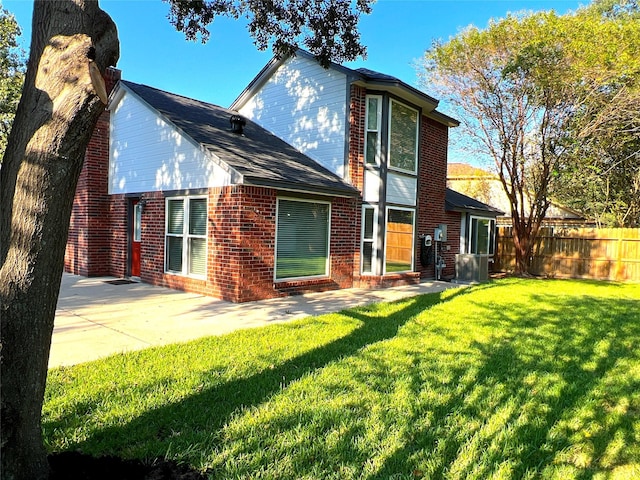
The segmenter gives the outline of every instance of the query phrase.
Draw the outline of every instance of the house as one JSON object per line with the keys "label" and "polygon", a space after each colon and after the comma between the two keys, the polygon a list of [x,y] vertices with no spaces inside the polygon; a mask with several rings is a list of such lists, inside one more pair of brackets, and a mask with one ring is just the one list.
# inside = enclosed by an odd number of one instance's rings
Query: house
{"label": "house", "polygon": [[[447,186],[457,191],[465,194],[506,213],[497,217],[497,226],[502,227],[511,227],[510,202],[497,175],[480,168],[464,163],[449,163],[447,173]],[[552,201],[542,225],[544,227],[581,227],[589,224],[579,212],[567,207]]]}
{"label": "house", "polygon": [[330,289],[415,283],[422,278],[454,277],[454,256],[471,244],[471,213],[495,219],[495,210],[446,190],[448,130],[459,123],[436,109],[438,101],[395,78],[363,69],[354,70],[335,64],[324,70],[308,53],[300,51],[295,57],[271,61],[228,109],[120,79],[118,70],[108,70],[106,81],[111,92],[109,105],[93,133],[76,193],[65,260],[66,271],[87,276],[136,277],[146,282],[239,302]]}

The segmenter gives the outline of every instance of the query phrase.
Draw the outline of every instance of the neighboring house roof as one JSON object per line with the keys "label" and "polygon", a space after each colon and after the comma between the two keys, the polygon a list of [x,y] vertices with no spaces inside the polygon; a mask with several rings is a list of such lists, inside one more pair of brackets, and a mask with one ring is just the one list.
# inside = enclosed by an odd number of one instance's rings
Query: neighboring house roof
{"label": "neighboring house roof", "polygon": [[472,177],[490,177],[495,176],[489,172],[478,167],[473,166],[469,164],[452,162],[447,164],[447,178],[451,179],[461,177],[467,178]]}
{"label": "neighboring house roof", "polygon": [[358,191],[342,179],[293,147],[257,124],[247,119],[243,134],[234,133],[231,129],[230,119],[236,112],[211,104],[174,94],[151,87],[127,81],[120,81],[123,85],[154,109],[186,135],[210,152],[242,176],[241,184],[271,187],[308,193],[316,193],[345,196],[358,196]]}
{"label": "neighboring house roof", "polygon": [[[376,88],[380,90],[387,91],[407,100],[423,109],[423,114],[450,127],[455,127],[459,125],[459,121],[436,110],[439,101],[423,92],[392,76],[364,68],[353,69],[331,62],[330,68],[346,74],[349,83]],[[273,58],[258,74],[232,104],[230,108],[235,109],[240,109],[254,93],[258,91],[288,58],[277,59]],[[312,54],[299,49],[295,55],[315,60]]]}
{"label": "neighboring house roof", "polygon": [[[476,198],[498,210],[502,211],[501,215],[510,217],[510,202],[497,175],[493,173],[471,165],[462,163],[449,163],[447,169],[447,185],[457,191],[461,191]],[[549,221],[572,221],[585,220],[580,212],[552,201],[545,217]]]}
{"label": "neighboring house roof", "polygon": [[445,210],[468,213],[474,213],[479,215],[496,217],[504,214],[504,212],[479,201],[475,199],[455,191],[447,187],[445,195]]}

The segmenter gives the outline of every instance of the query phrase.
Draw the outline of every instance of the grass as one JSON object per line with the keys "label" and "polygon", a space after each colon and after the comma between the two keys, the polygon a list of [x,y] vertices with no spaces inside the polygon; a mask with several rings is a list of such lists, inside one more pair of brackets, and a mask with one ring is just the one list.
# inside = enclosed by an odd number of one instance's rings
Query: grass
{"label": "grass", "polygon": [[130,458],[168,457],[210,472],[211,478],[301,479],[534,478],[567,479],[640,478],[640,285],[572,281],[507,279],[483,285],[350,310],[269,327],[113,357],[101,361],[50,371],[43,416],[44,435],[50,451],[77,450],[96,455],[112,454]]}

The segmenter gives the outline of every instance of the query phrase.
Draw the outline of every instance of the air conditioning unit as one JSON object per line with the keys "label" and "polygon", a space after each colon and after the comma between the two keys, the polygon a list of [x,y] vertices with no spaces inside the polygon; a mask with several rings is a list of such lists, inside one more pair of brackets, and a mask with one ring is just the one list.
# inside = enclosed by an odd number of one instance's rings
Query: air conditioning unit
{"label": "air conditioning unit", "polygon": [[456,276],[456,281],[463,283],[480,283],[488,281],[488,262],[489,258],[487,255],[467,254],[456,254],[456,262],[455,266]]}

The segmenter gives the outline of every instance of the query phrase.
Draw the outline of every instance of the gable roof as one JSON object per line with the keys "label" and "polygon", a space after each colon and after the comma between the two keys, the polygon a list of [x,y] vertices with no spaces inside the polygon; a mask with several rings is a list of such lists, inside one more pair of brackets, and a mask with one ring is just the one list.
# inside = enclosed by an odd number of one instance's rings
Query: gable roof
{"label": "gable roof", "polygon": [[238,173],[242,179],[240,184],[262,186],[307,193],[344,196],[358,196],[358,191],[344,180],[257,124],[247,119],[242,135],[231,131],[230,119],[236,112],[208,103],[174,94],[151,87],[122,80],[121,84],[160,114],[183,133]]}
{"label": "gable roof", "polygon": [[445,210],[468,213],[474,213],[485,216],[490,216],[495,217],[504,215],[504,212],[496,208],[492,207],[477,200],[448,188],[447,187],[445,195]]}
{"label": "gable roof", "polygon": [[[341,72],[347,76],[347,82],[381,90],[387,91],[407,100],[423,109],[423,114],[450,127],[455,127],[459,125],[459,121],[436,110],[439,101],[423,92],[395,77],[364,68],[353,69],[331,62],[329,68]],[[289,57],[278,59],[274,57],[263,68],[234,101],[230,108],[239,109],[256,92],[262,87],[275,72]],[[315,57],[308,52],[300,49],[296,52],[297,56],[316,61]]]}

